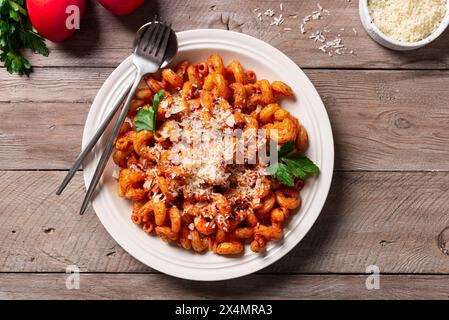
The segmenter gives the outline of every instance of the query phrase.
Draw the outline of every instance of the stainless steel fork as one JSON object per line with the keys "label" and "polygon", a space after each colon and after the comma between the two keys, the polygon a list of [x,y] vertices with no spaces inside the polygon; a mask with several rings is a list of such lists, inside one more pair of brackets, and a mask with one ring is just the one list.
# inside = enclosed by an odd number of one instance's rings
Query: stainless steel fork
{"label": "stainless steel fork", "polygon": [[160,21],[153,19],[152,23],[148,25],[147,29],[136,36],[134,43],[133,58],[133,63],[137,70],[136,77],[122,110],[113,128],[110,136],[107,141],[105,148],[102,154],[88,189],[79,213],[81,214],[85,212],[99,182],[108,160],[112,152],[114,143],[122,124],[126,118],[131,101],[143,76],[149,73],[155,73],[160,69],[167,47],[171,32],[170,26]]}

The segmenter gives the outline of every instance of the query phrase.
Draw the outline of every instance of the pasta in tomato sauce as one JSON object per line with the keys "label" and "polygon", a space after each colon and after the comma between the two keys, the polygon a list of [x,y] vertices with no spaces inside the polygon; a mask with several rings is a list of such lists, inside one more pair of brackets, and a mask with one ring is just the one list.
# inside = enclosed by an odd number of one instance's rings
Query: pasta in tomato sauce
{"label": "pasta in tomato sauce", "polygon": [[[307,149],[308,139],[306,128],[295,117],[281,107],[279,97],[290,97],[294,94],[288,85],[280,81],[257,80],[255,71],[245,70],[237,59],[225,65],[219,55],[212,55],[206,60],[196,65],[184,60],[174,68],[165,68],[161,73],[161,77],[147,76],[144,83],[134,97],[132,107],[116,141],[113,160],[120,168],[118,179],[118,195],[134,202],[131,218],[134,223],[141,226],[144,232],[157,235],[165,242],[175,244],[184,249],[199,252],[210,250],[221,255],[234,255],[242,253],[247,242],[253,252],[263,252],[268,242],[280,239],[291,212],[301,206],[300,192],[304,184],[303,179],[295,177],[290,186],[281,183],[271,175],[266,174],[267,164],[251,158],[250,147],[241,153],[242,163],[235,163],[237,147],[237,138],[229,134],[236,129],[241,130],[243,139],[248,139],[255,130],[262,130],[268,139],[276,142],[281,146],[290,143],[297,153]],[[162,97],[155,112],[155,130],[137,130],[136,119],[139,110],[152,103],[157,92],[162,92]],[[222,137],[231,136],[224,145]]]}

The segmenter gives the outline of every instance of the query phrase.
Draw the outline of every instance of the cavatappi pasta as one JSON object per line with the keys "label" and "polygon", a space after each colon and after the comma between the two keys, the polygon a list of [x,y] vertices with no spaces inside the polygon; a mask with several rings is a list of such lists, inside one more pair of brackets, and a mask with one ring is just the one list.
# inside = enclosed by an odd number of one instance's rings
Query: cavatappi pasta
{"label": "cavatappi pasta", "polygon": [[[249,243],[252,251],[259,252],[264,250],[268,242],[282,238],[284,224],[292,211],[301,206],[300,191],[305,183],[296,177],[294,187],[286,187],[265,173],[266,163],[249,164],[246,157],[243,165],[226,162],[225,151],[214,139],[214,133],[225,133],[232,129],[241,128],[244,137],[251,129],[264,129],[268,136],[279,144],[295,141],[295,150],[301,151],[308,147],[308,138],[306,130],[298,120],[276,102],[279,97],[289,97],[293,95],[292,89],[281,81],[256,80],[256,73],[245,69],[236,59],[225,65],[219,55],[211,55],[207,60],[198,64],[183,61],[173,69],[167,68],[162,70],[160,79],[147,75],[144,83],[134,97],[128,119],[123,125],[114,147],[113,161],[120,167],[118,179],[118,195],[134,202],[131,218],[134,223],[141,226],[144,232],[157,234],[162,240],[196,252],[211,250],[220,255],[241,254],[244,250],[244,243]],[[134,119],[138,110],[151,102],[154,94],[162,89],[166,92],[158,107],[156,131],[136,131]],[[202,132],[202,137],[197,137],[196,132]],[[192,147],[199,138],[201,142]],[[271,131],[277,131],[277,135],[272,135]]]}

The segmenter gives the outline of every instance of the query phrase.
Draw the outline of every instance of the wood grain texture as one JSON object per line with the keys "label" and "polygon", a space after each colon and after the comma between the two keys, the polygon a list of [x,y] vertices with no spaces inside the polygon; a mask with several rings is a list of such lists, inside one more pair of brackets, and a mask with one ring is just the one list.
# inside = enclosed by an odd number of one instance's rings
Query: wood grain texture
{"label": "wood grain texture", "polygon": [[[382,273],[427,273],[438,274],[449,273],[449,257],[443,254],[437,246],[436,237],[449,223],[449,217],[446,210],[449,193],[449,173],[391,173],[345,172],[336,173],[330,195],[323,212],[310,232],[300,244],[282,259],[261,272],[268,273],[364,273],[368,265],[378,265]],[[0,179],[0,250],[0,272],[63,272],[68,265],[75,264],[84,272],[151,272],[151,270],[128,255],[107,233],[91,208],[83,217],[77,213],[85,192],[80,172],[62,196],[58,197],[54,193],[65,172],[0,172]]]}
{"label": "wood grain texture", "polygon": [[67,274],[0,274],[0,299],[116,299],[193,299],[197,300],[210,299],[360,299],[448,299],[449,285],[449,276],[415,275],[406,275],[398,276],[380,275],[380,288],[376,290],[367,290],[365,283],[368,275],[285,275],[281,277],[277,275],[253,275],[234,280],[217,282],[195,282],[178,279],[158,274],[80,274],[80,289],[67,290],[66,285]]}
{"label": "wood grain texture", "polygon": [[[449,114],[449,90],[449,71],[374,71],[352,70],[306,70],[307,74],[315,84],[327,108],[333,128],[336,151],[336,169],[343,170],[449,170],[449,125],[447,121]],[[79,69],[54,68],[38,69],[33,78],[24,80],[0,74],[0,80],[3,84],[0,88],[0,114],[1,120],[0,129],[0,153],[0,169],[6,170],[27,169],[68,169],[79,151],[84,123],[92,100],[112,69],[79,68]],[[23,91],[24,82],[29,89]]]}
{"label": "wood grain texture", "polygon": [[39,104],[26,103],[16,104],[0,104],[0,116],[2,120],[0,126],[0,167],[7,169],[54,169],[69,168],[80,151],[83,128],[89,104],[65,103]]}
{"label": "wood grain texture", "polygon": [[[221,1],[209,0],[198,1],[152,0],[136,13],[127,17],[115,17],[93,1],[89,1],[81,27],[74,37],[61,44],[48,43],[52,54],[47,58],[32,54],[31,59],[34,66],[106,66],[115,67],[130,54],[135,31],[156,13],[171,22],[176,31],[204,28],[226,29],[251,35],[269,43],[287,54],[295,62],[305,68],[418,68],[448,69],[449,63],[449,32],[428,47],[412,52],[400,53],[389,50],[377,45],[366,33],[361,24],[359,17],[357,0],[320,0],[321,5],[331,12],[329,16],[319,21],[310,22],[307,26],[309,33],[302,35],[299,29],[302,19],[317,9],[317,1],[311,0],[302,1],[294,0],[269,0],[265,1],[253,0],[246,1],[234,0]],[[327,27],[332,31],[327,35],[330,40],[340,34],[348,50],[352,50],[356,53],[330,57],[316,49],[319,45],[308,38],[314,30]],[[285,22],[280,26],[269,26],[270,20],[266,16],[263,22],[258,21],[253,10],[258,7],[263,12],[269,8],[275,9],[277,15],[281,14],[279,6],[283,2]],[[292,27],[291,31],[283,30]]]}

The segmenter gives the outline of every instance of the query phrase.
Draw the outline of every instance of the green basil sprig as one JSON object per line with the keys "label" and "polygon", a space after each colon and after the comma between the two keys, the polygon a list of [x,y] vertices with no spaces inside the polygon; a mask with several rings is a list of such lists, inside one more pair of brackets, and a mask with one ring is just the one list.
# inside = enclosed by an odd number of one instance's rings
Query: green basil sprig
{"label": "green basil sprig", "polygon": [[138,110],[135,120],[136,131],[148,130],[152,131],[156,131],[156,121],[157,117],[158,107],[164,96],[165,92],[164,90],[160,90],[160,91],[153,95],[153,105],[148,105]]}
{"label": "green basil sprig", "polygon": [[304,155],[299,154],[291,155],[294,149],[295,141],[290,141],[281,146],[278,152],[278,163],[269,164],[271,165],[267,168],[267,173],[272,176],[281,183],[285,185],[290,187],[294,186],[294,176],[302,180],[305,180],[309,174],[319,174],[319,168],[308,158]]}
{"label": "green basil sprig", "polygon": [[0,62],[2,62],[9,73],[23,74],[27,76],[30,74],[32,67],[29,61],[23,56],[23,48],[29,48],[34,52],[46,56],[50,55],[45,43],[45,39],[38,34],[32,26],[25,8],[25,0],[0,0]]}

